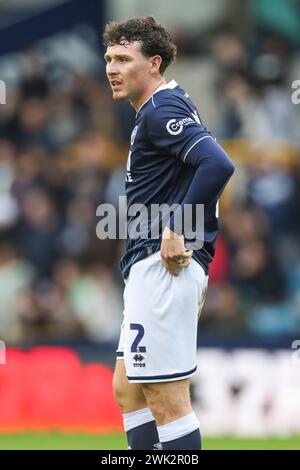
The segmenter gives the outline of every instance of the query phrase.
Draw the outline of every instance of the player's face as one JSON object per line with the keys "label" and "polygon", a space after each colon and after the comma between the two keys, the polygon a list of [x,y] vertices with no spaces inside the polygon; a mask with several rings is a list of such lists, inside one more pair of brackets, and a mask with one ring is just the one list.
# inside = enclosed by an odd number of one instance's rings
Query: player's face
{"label": "player's face", "polygon": [[151,77],[150,71],[152,66],[151,61],[142,54],[141,49],[141,45],[138,41],[131,43],[127,43],[124,45],[116,45],[108,47],[105,56],[106,64],[106,73],[110,83],[113,93],[113,99],[118,100],[128,99],[134,103],[138,103],[139,101],[147,91]]}

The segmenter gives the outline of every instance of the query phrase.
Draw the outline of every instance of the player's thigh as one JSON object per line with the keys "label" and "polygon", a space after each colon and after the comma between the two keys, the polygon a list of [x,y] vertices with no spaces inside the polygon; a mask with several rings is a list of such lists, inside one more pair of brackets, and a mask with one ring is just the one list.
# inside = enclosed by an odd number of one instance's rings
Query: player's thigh
{"label": "player's thigh", "polygon": [[130,384],[126,376],[126,372],[124,362],[125,361],[121,359],[117,359],[113,378],[113,386],[114,394],[121,408],[123,413],[126,413],[147,407],[147,404],[145,396],[143,392],[141,384],[136,383]]}
{"label": "player's thigh", "polygon": [[192,409],[190,395],[190,379],[185,379],[183,380],[168,382],[150,383],[146,383],[142,385],[148,404],[152,411],[156,419],[158,424],[164,424],[175,420],[192,412]]}

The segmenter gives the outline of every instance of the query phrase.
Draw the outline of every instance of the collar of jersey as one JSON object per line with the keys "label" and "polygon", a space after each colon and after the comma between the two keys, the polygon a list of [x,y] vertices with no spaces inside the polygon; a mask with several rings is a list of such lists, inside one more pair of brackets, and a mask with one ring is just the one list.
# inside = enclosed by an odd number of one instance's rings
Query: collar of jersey
{"label": "collar of jersey", "polygon": [[164,85],[162,85],[155,90],[153,94],[149,96],[149,98],[141,105],[136,114],[136,118],[139,112],[142,108],[154,95],[155,94],[163,90],[168,89],[173,89],[177,86],[179,85],[177,83],[174,79]]}

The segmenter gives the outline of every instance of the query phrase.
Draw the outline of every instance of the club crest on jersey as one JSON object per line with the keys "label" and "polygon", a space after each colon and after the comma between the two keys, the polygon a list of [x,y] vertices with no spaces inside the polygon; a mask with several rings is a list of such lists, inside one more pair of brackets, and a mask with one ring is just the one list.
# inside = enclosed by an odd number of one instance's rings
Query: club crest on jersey
{"label": "club crest on jersey", "polygon": [[135,126],[131,134],[131,138],[130,142],[132,146],[133,145],[136,137],[138,126]]}

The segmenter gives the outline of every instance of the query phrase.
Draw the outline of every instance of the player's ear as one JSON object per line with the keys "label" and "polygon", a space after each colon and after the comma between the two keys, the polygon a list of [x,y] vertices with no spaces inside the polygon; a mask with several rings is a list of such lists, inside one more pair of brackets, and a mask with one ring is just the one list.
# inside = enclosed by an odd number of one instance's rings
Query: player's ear
{"label": "player's ear", "polygon": [[149,59],[150,61],[151,66],[150,71],[152,73],[159,73],[159,71],[162,60],[161,56],[157,55],[153,56]]}

